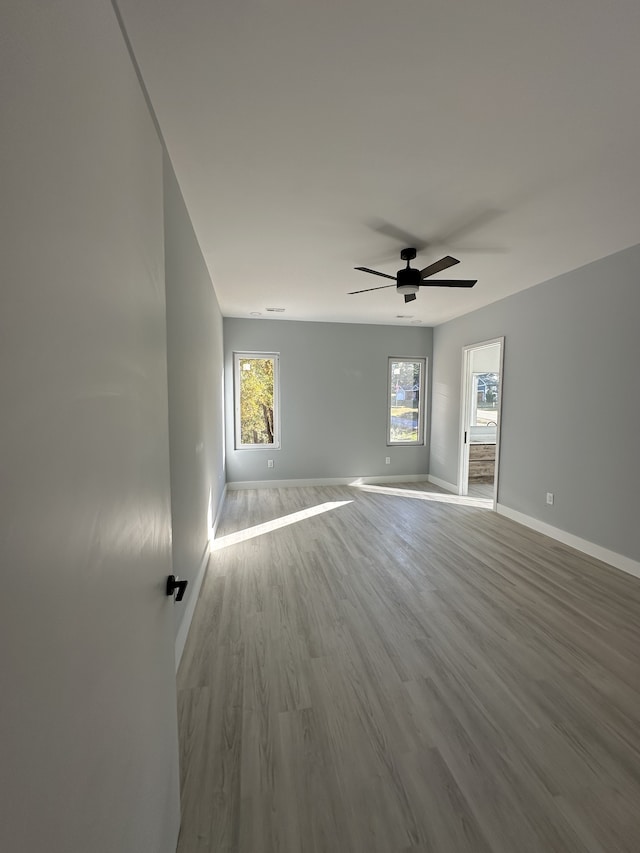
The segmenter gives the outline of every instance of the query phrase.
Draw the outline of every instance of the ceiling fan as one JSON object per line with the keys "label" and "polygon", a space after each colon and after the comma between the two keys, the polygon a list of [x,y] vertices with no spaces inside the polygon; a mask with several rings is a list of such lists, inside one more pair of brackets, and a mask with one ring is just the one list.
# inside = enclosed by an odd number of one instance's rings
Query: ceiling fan
{"label": "ceiling fan", "polygon": [[[471,288],[476,284],[476,280],[453,280],[445,279],[426,281],[428,277],[457,264],[459,260],[450,256],[446,256],[420,270],[411,267],[409,262],[416,257],[417,252],[415,248],[410,247],[402,250],[400,254],[401,259],[407,263],[406,268],[398,270],[396,277],[365,267],[356,267],[357,270],[387,278],[396,282],[396,288],[399,293],[403,293],[405,303],[415,300],[420,286]],[[374,290],[383,289],[394,285],[388,285],[351,292],[347,295],[353,295]]]}

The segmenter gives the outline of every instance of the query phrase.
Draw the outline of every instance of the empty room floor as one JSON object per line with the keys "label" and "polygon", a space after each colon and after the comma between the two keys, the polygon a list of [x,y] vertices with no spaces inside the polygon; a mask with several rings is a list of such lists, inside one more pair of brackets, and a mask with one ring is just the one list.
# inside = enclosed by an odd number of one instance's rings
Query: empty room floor
{"label": "empty room floor", "polygon": [[298,488],[229,492],[178,676],[183,816],[179,853],[307,853],[637,853],[640,843],[640,581],[574,551],[479,506],[460,503],[435,489],[406,485],[401,489],[370,487]]}

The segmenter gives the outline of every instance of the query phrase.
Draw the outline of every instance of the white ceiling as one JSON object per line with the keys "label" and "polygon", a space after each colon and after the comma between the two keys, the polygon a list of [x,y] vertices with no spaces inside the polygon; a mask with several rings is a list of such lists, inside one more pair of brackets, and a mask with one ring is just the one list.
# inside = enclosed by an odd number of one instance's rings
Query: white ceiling
{"label": "white ceiling", "polygon": [[[119,5],[225,316],[261,315],[304,320],[435,325],[640,241],[640,4],[635,0],[345,0],[120,0]],[[352,268],[363,264],[395,275],[403,243],[375,230],[385,222],[435,244],[420,253],[416,265],[421,267],[449,252],[462,262],[441,277],[478,278],[474,290],[424,289],[408,307],[393,288],[349,297],[346,292],[385,283]],[[285,314],[265,314],[268,307],[285,307]]]}

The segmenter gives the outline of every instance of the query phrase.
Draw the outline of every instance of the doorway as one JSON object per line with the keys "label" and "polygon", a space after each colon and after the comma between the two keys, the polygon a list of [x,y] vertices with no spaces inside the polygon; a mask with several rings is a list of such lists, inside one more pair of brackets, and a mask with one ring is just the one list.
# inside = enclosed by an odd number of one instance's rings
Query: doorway
{"label": "doorway", "polygon": [[458,493],[491,500],[495,510],[497,501],[502,392],[504,337],[462,347],[462,379],[460,457],[458,481]]}

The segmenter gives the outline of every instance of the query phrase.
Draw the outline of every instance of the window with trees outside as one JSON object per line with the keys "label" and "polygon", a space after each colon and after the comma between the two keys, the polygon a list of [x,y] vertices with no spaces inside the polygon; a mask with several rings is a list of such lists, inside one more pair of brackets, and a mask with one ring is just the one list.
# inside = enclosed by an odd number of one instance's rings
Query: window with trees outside
{"label": "window with trees outside", "polygon": [[279,355],[272,353],[234,353],[235,431],[235,449],[279,448],[280,444],[279,431],[279,387]]}
{"label": "window with trees outside", "polygon": [[426,359],[391,358],[389,360],[388,385],[388,416],[387,439],[388,445],[424,445],[424,396],[426,369]]}

